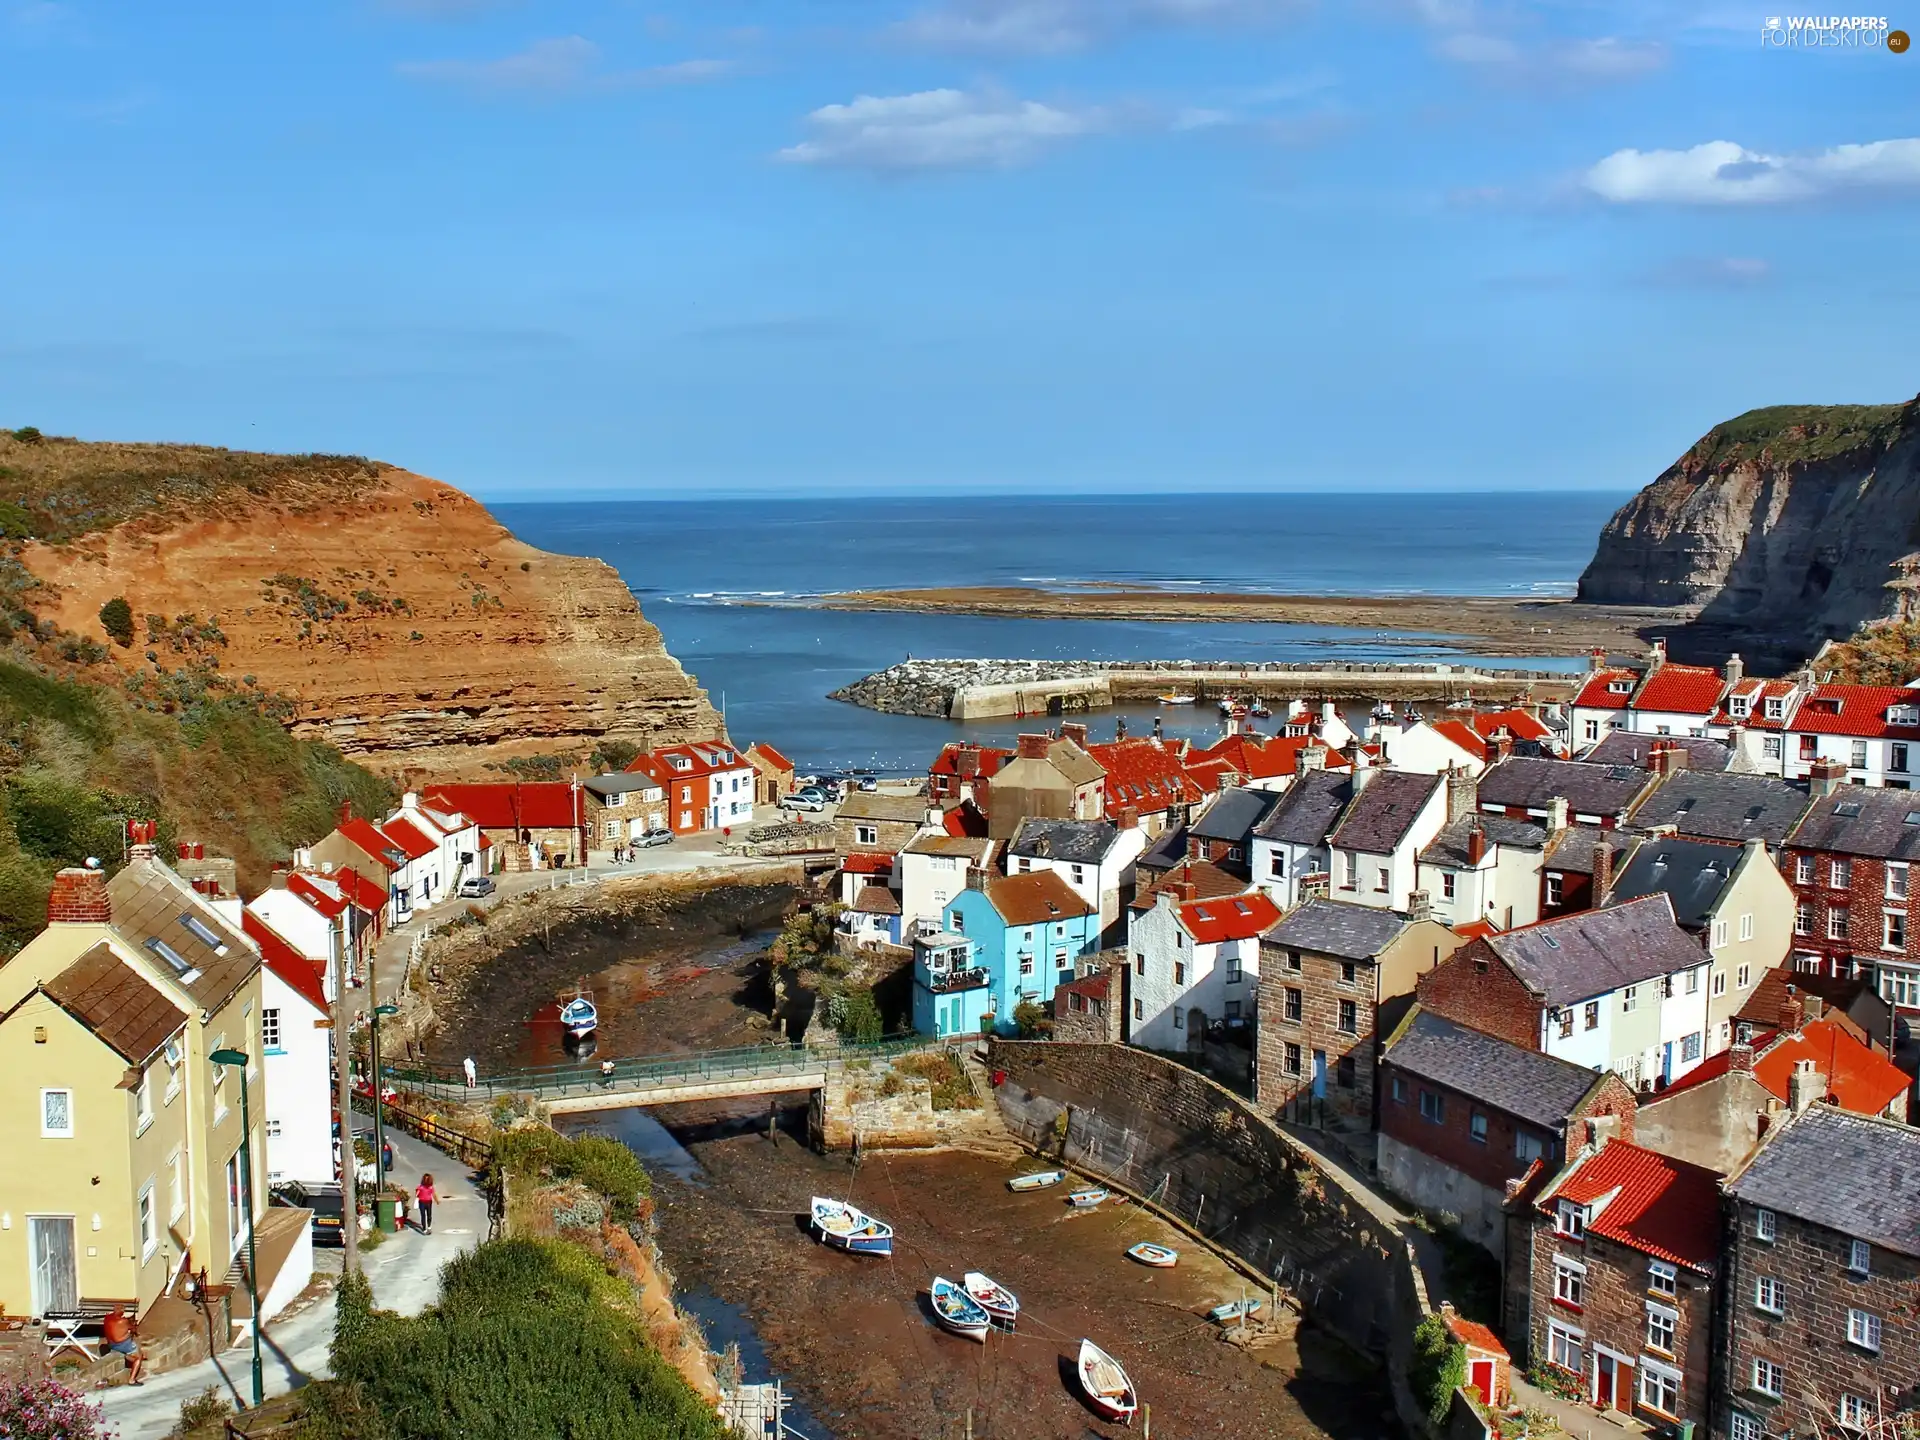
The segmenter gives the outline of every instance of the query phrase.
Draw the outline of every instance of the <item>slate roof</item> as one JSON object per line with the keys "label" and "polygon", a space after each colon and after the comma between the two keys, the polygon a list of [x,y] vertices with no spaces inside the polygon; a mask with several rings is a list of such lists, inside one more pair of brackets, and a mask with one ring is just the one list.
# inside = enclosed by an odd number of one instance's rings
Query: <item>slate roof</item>
{"label": "slate roof", "polygon": [[1136,859],[1136,870],[1154,872],[1165,870],[1181,864],[1187,855],[1187,831],[1185,825],[1176,825],[1164,830]]}
{"label": "slate roof", "polygon": [[917,796],[855,791],[839,806],[835,818],[847,820],[862,820],[919,825],[925,822],[928,807],[925,799]]}
{"label": "slate roof", "polygon": [[1320,771],[1303,773],[1282,796],[1281,800],[1255,828],[1253,833],[1259,837],[1299,846],[1317,846],[1323,844],[1352,795],[1349,774]]}
{"label": "slate roof", "polygon": [[1591,1233],[1623,1243],[1646,1254],[1711,1275],[1720,1253],[1719,1175],[1709,1169],[1680,1161],[1619,1139],[1611,1139],[1598,1152],[1579,1161],[1541,1195],[1537,1207],[1550,1215],[1561,1197],[1592,1207],[1585,1227]]}
{"label": "slate roof", "polygon": [[1494,765],[1479,777],[1477,795],[1481,806],[1546,810],[1554,796],[1565,797],[1572,815],[1616,816],[1624,813],[1652,778],[1650,770],[1628,765],[1601,765],[1539,757],[1514,757]]}
{"label": "slate roof", "polygon": [[1282,948],[1307,950],[1343,959],[1370,960],[1391,944],[1410,923],[1409,917],[1398,912],[1315,897],[1303,902],[1266,931],[1262,941]]}
{"label": "slate roof", "polygon": [[1075,787],[1101,781],[1107,773],[1101,762],[1072,740],[1056,739],[1048,747],[1047,758],[1062,775]]}
{"label": "slate roof", "polygon": [[1100,864],[1117,843],[1119,833],[1116,827],[1104,821],[1057,820],[1028,817],[1022,821],[1009,848],[1009,855],[1093,865]]}
{"label": "slate roof", "polygon": [[1787,844],[1797,848],[1904,861],[1920,860],[1920,797],[1912,792],[1844,785],[1831,796],[1813,801],[1806,814],[1789,834]]}
{"label": "slate roof", "polygon": [[590,777],[582,781],[583,788],[602,797],[650,790],[663,791],[662,782],[646,772],[619,772]]}
{"label": "slate roof", "polygon": [[[113,930],[127,945],[150,960],[158,972],[177,979],[204,1011],[211,1013],[221,1008],[245,983],[259,965],[258,957],[178,875],[154,858],[134,860],[109,881]],[[183,975],[166,955],[168,949],[190,967]]]}
{"label": "slate roof", "polygon": [[856,913],[886,916],[900,915],[902,911],[899,898],[885,884],[869,883],[858,892],[851,907]]}
{"label": "slate roof", "polygon": [[1818,1104],[1778,1127],[1745,1168],[1728,1185],[1729,1192],[1743,1204],[1772,1209],[1909,1256],[1920,1256],[1920,1130]]}
{"label": "slate roof", "polygon": [[1281,800],[1282,796],[1273,792],[1236,788],[1221,791],[1219,798],[1196,820],[1189,825],[1189,836],[1232,843],[1244,843],[1255,827]]}
{"label": "slate roof", "polygon": [[1466,852],[1468,832],[1477,826],[1484,834],[1489,847],[1499,845],[1519,850],[1544,851],[1548,834],[1544,826],[1499,815],[1480,814],[1449,822],[1421,852],[1418,858],[1423,863],[1452,868],[1466,867],[1469,863]]}
{"label": "slate roof", "polygon": [[1721,772],[1727,770],[1734,758],[1731,747],[1715,739],[1689,736],[1666,737],[1631,733],[1615,729],[1580,757],[1583,763],[1647,767],[1652,748],[1656,743],[1675,747],[1688,754],[1687,769],[1700,772]]}
{"label": "slate roof", "polygon": [[61,973],[40,985],[40,990],[131,1065],[141,1066],[184,1026],[187,1016],[175,1003],[123,961],[103,942],[83,953]]}
{"label": "slate roof", "polygon": [[1694,938],[1676,924],[1668,896],[1657,894],[1604,909],[1587,911],[1492,936],[1482,941],[1532,990],[1552,1006],[1565,1005],[1708,962],[1706,953]]}
{"label": "slate roof", "polygon": [[1570,874],[1592,875],[1595,845],[1604,840],[1612,853],[1614,871],[1619,871],[1622,855],[1639,843],[1638,838],[1618,830],[1605,830],[1589,826],[1570,826],[1553,838],[1544,855],[1542,868]]}
{"label": "slate roof", "polygon": [[1632,812],[1631,824],[1644,830],[1671,823],[1681,836],[1737,842],[1756,837],[1778,847],[1806,812],[1811,802],[1807,787],[1765,776],[1730,773],[1700,773],[1683,769],[1666,777]]}
{"label": "slate roof", "polygon": [[1073,891],[1066,881],[1053,871],[1041,871],[990,879],[985,884],[986,897],[1006,924],[1020,926],[1057,921],[1093,913],[1093,908]]}
{"label": "slate roof", "polygon": [[1443,776],[1379,769],[1347,806],[1329,842],[1340,848],[1371,854],[1391,854],[1401,843],[1436,790],[1445,783]]}
{"label": "slate roof", "polygon": [[1417,1006],[1384,1051],[1384,1059],[1409,1074],[1449,1088],[1542,1128],[1559,1130],[1567,1116],[1603,1077],[1590,1069],[1486,1035]]}
{"label": "slate roof", "polygon": [[1704,925],[1726,891],[1745,851],[1739,846],[1662,836],[1649,838],[1641,844],[1623,870],[1616,871],[1613,886],[1606,903],[1612,905],[1662,893],[1671,900],[1676,921],[1684,927],[1695,928]]}

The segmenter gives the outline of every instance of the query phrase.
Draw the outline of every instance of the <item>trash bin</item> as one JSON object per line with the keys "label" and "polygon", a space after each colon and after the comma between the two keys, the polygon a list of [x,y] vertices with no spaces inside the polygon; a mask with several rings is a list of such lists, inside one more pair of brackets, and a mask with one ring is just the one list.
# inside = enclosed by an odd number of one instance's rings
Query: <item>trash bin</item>
{"label": "trash bin", "polygon": [[375,1198],[375,1223],[377,1228],[384,1232],[391,1233],[397,1232],[398,1227],[396,1219],[396,1196],[383,1194]]}

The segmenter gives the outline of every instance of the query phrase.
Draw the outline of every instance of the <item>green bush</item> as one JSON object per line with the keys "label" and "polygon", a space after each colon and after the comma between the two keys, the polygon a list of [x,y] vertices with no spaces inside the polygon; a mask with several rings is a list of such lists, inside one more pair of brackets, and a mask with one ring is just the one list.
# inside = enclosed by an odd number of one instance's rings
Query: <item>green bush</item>
{"label": "green bush", "polygon": [[1413,1334],[1410,1381],[1416,1401],[1421,1404],[1430,1421],[1436,1425],[1443,1424],[1450,1409],[1454,1390],[1464,1385],[1467,1375],[1465,1348],[1455,1339],[1440,1314],[1430,1314],[1417,1325]]}
{"label": "green bush", "polygon": [[617,1141],[600,1136],[567,1137],[545,1126],[535,1125],[509,1130],[496,1138],[491,1161],[495,1170],[526,1177],[576,1180],[606,1199],[616,1218],[624,1221],[638,1215],[651,1192],[650,1177],[632,1151]]}
{"label": "green bush", "polygon": [[191,1435],[212,1425],[233,1413],[233,1406],[225,1397],[218,1386],[210,1386],[182,1402],[175,1433],[182,1435]]}
{"label": "green bush", "polygon": [[829,1017],[839,1035],[845,1040],[861,1043],[875,1042],[883,1038],[885,1031],[884,1019],[870,987],[854,986],[829,997]]}
{"label": "green bush", "polygon": [[110,639],[123,648],[130,647],[135,637],[134,618],[130,604],[124,596],[116,596],[103,604],[99,612],[99,619],[103,629]]}
{"label": "green bush", "polygon": [[1013,1018],[1019,1038],[1025,1040],[1040,1038],[1052,1032],[1052,1013],[1037,1003],[1023,999],[1014,1007]]}

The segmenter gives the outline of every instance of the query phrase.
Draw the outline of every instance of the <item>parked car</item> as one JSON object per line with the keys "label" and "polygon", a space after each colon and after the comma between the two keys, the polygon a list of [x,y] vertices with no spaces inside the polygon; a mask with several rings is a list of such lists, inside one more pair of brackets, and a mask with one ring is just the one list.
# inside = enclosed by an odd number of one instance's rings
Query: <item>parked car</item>
{"label": "parked car", "polygon": [[342,1189],[338,1182],[296,1181],[283,1182],[273,1189],[270,1198],[272,1203],[291,1208],[303,1208],[312,1211],[312,1240],[314,1245],[340,1247],[344,1245],[343,1217],[344,1205]]}
{"label": "parked car", "polygon": [[871,775],[862,775],[857,782],[857,789],[864,793],[870,793],[877,792],[879,785],[878,777]]}
{"label": "parked car", "polygon": [[458,897],[468,899],[477,899],[493,894],[497,888],[496,882],[489,877],[483,876],[474,876],[462,881],[458,890]]}
{"label": "parked car", "polygon": [[666,830],[652,830],[637,837],[631,842],[635,846],[641,848],[652,848],[672,844],[674,840],[673,832]]}
{"label": "parked car", "polygon": [[827,808],[827,801],[824,795],[817,791],[796,791],[782,798],[780,802],[780,809],[801,812],[821,812]]}

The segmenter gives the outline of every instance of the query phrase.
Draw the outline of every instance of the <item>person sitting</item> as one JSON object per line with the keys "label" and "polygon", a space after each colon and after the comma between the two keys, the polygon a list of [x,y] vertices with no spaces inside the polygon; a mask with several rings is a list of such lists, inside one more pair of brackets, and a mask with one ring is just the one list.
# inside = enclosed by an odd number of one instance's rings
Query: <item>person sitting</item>
{"label": "person sitting", "polygon": [[615,1071],[615,1064],[611,1058],[600,1061],[600,1075],[604,1081],[609,1081],[613,1078]]}
{"label": "person sitting", "polygon": [[102,1321],[103,1342],[105,1350],[125,1356],[129,1366],[128,1383],[136,1386],[143,1385],[144,1358],[134,1334],[137,1325],[125,1314],[123,1306],[116,1305]]}

